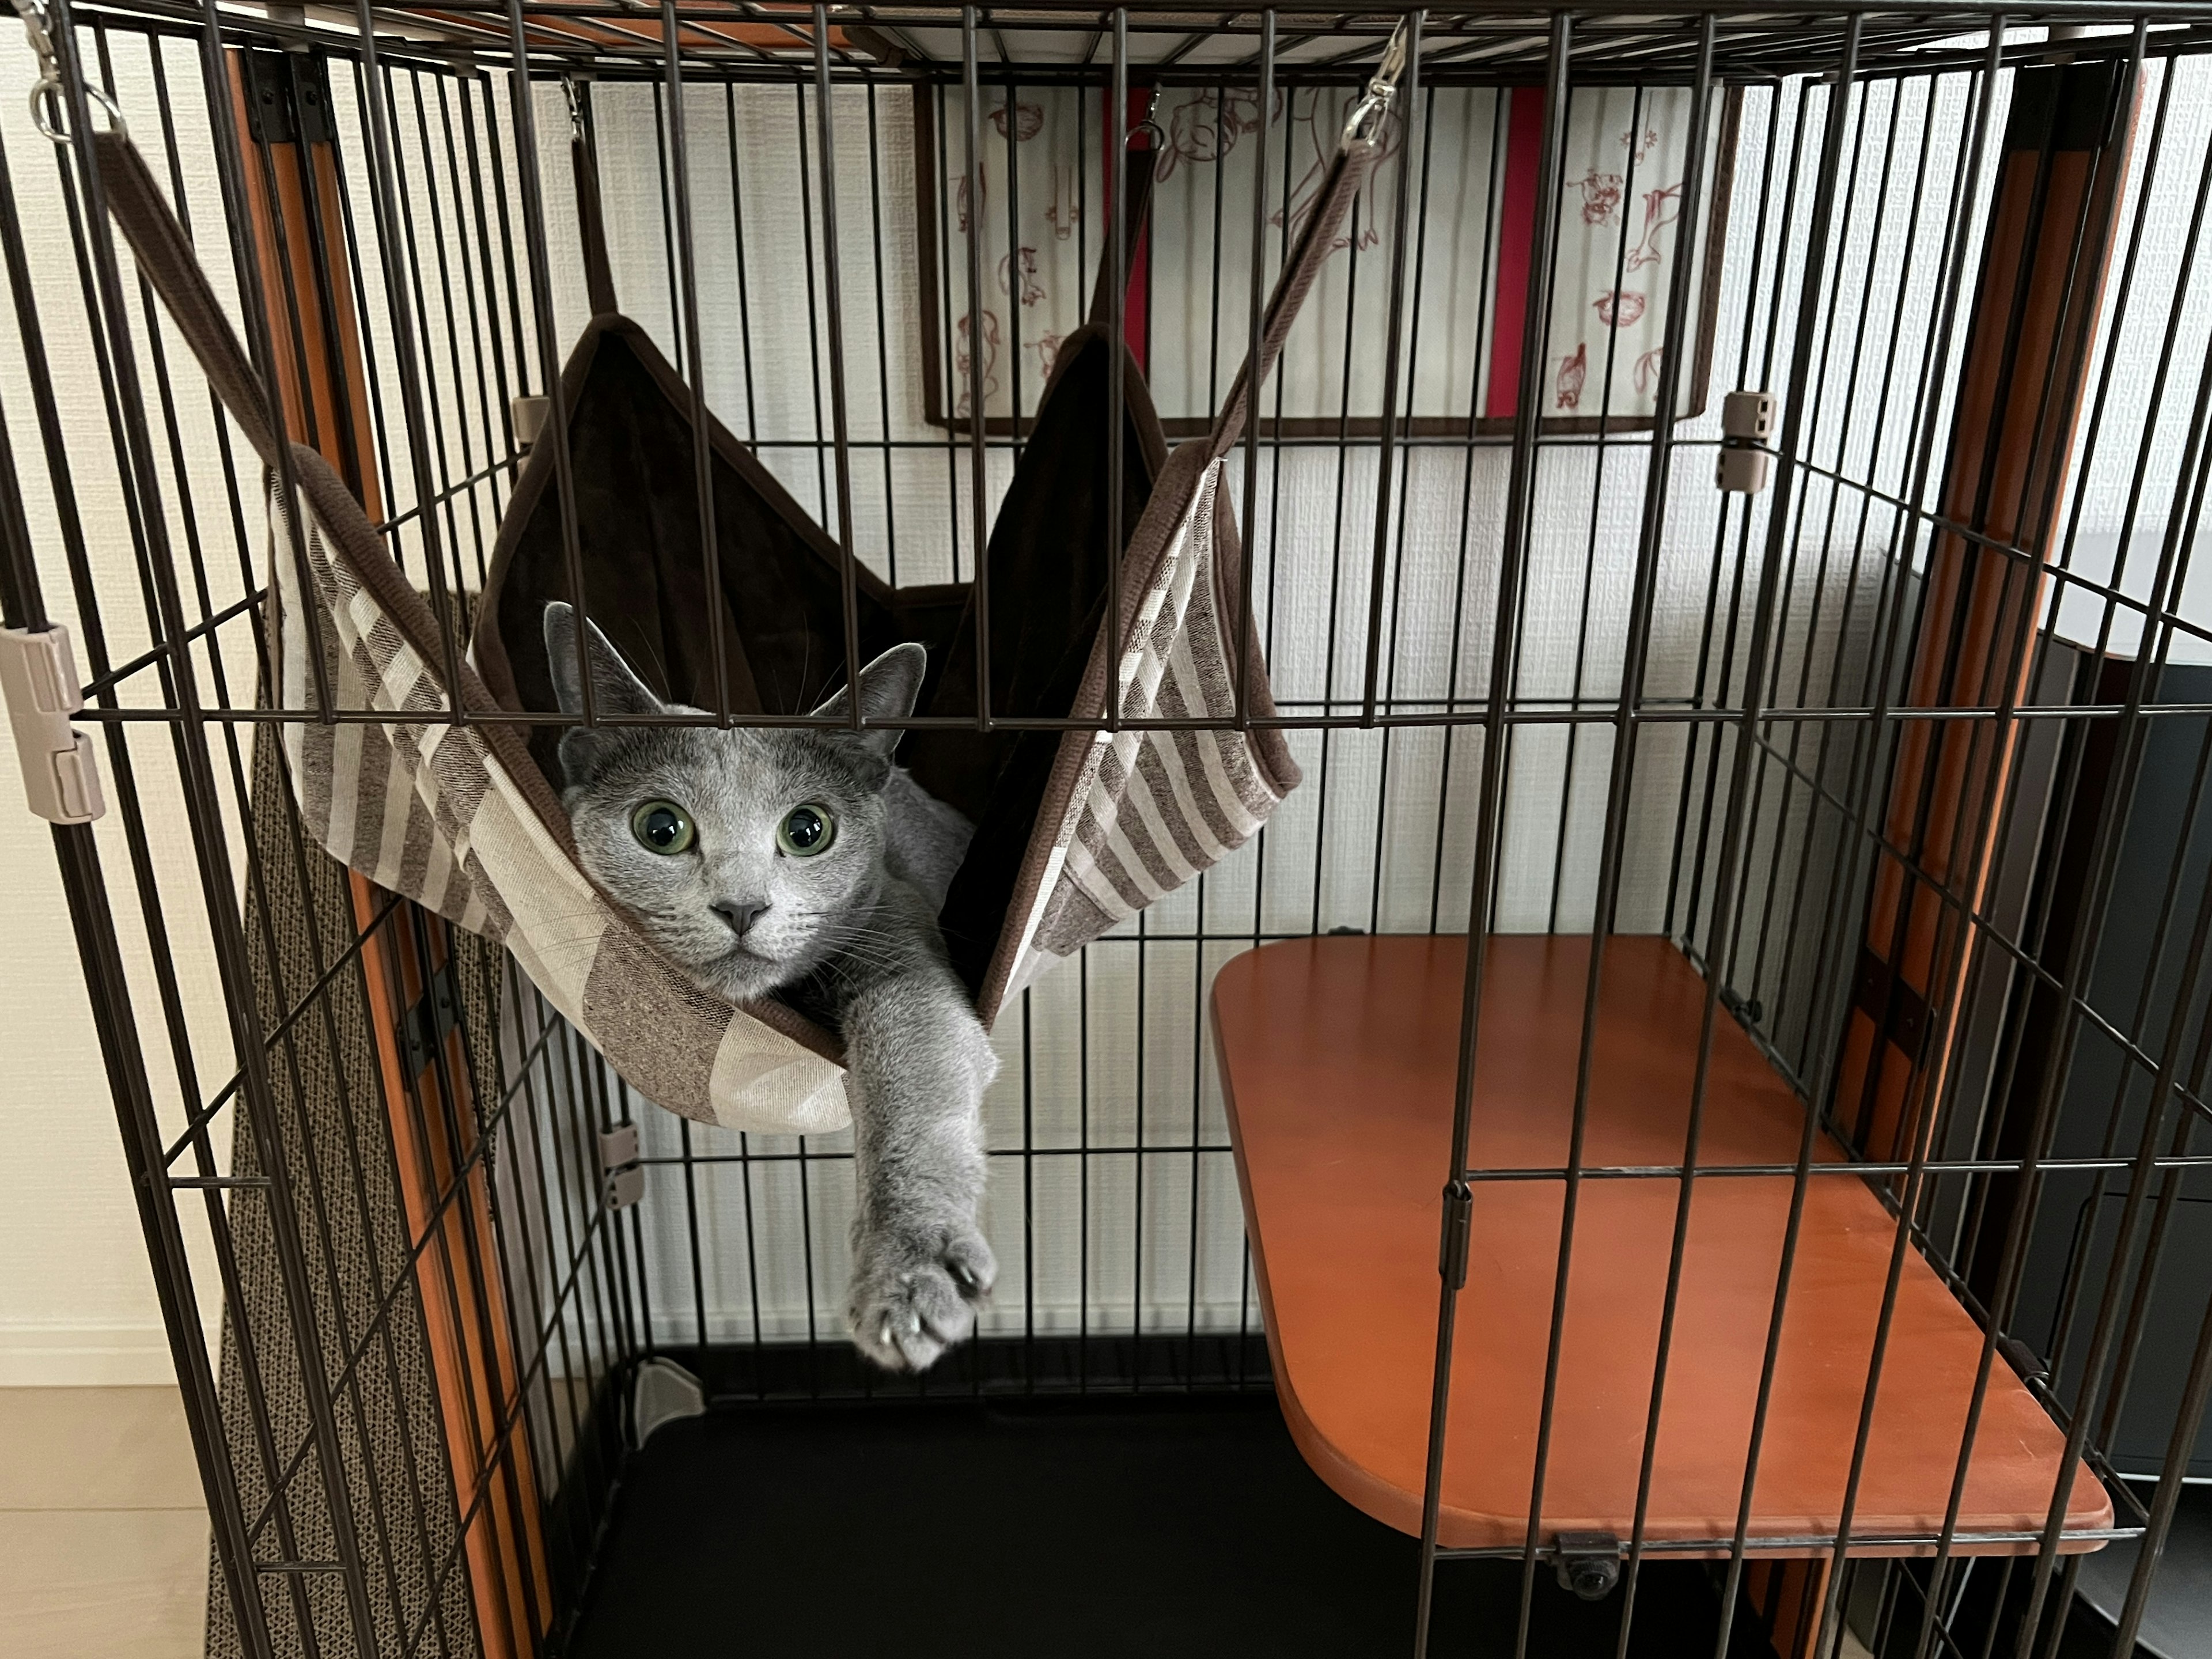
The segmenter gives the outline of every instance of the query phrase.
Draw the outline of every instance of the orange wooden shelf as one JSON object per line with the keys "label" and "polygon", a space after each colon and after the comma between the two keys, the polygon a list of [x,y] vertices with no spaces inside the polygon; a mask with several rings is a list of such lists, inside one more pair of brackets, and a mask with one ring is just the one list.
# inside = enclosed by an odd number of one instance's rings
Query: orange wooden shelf
{"label": "orange wooden shelf", "polygon": [[[1225,964],[1212,988],[1215,1029],[1245,1211],[1282,1408],[1304,1457],[1339,1494],[1389,1526],[1418,1533],[1436,1328],[1440,1194],[1448,1168],[1465,939],[1415,937],[1317,938],[1262,946]],[[1733,1534],[1793,1183],[1790,1176],[1713,1176],[1696,1187],[1646,1533],[1653,1542],[1724,1544]],[[1541,1531],[1631,1531],[1680,1183],[1641,1176],[1582,1182]],[[1809,1181],[1749,1531],[1764,1554],[1809,1555],[1837,1529],[1894,1232],[1894,1219],[1862,1178],[1824,1174]],[[1440,1534],[1447,1547],[1520,1547],[1526,1538],[1565,1183],[1545,1178],[1476,1184],[1469,1278],[1459,1304]],[[1853,1528],[1866,1553],[1916,1553],[1904,1540],[1942,1528],[1982,1340],[1979,1328],[1917,1252],[1906,1256]],[[1477,1169],[1562,1167],[1566,1164],[1589,940],[1510,935],[1490,941],[1469,1166]],[[1683,1153],[1704,982],[1667,939],[1617,936],[1607,945],[1583,1165],[1675,1165]],[[2001,1361],[1988,1390],[1960,1513],[1960,1553],[2032,1553],[2002,1535],[2043,1528],[2063,1453],[2061,1431]],[[1803,1107],[1733,1021],[1717,1028],[1699,1165],[1795,1164]],[[2110,1526],[2109,1497],[2084,1467],[2068,1501],[2069,1534]]]}

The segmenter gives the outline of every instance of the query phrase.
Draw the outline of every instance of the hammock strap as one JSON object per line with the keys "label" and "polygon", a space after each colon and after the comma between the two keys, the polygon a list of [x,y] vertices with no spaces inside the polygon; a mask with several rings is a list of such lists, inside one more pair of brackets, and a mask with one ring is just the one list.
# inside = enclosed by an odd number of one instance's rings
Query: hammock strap
{"label": "hammock strap", "polygon": [[619,308],[608,251],[595,152],[591,139],[587,110],[588,90],[582,83],[572,78],[564,81],[570,117],[571,155],[579,229],[591,312],[594,317],[617,313]]}
{"label": "hammock strap", "polygon": [[264,465],[275,466],[279,454],[277,432],[258,374],[234,331],[180,223],[138,149],[119,131],[101,131],[92,139],[111,216],[131,247],[141,271],[160,296],[222,404]]}
{"label": "hammock strap", "polygon": [[[1148,148],[1127,151],[1125,172],[1122,248],[1131,275],[1136,270],[1139,244],[1147,223],[1155,177],[1157,150]],[[1110,246],[1101,260],[1087,321],[1093,325],[1110,325],[1114,271]]]}
{"label": "hammock strap", "polygon": [[1348,137],[1337,150],[1303,224],[1297,228],[1287,260],[1264,312],[1256,374],[1249,360],[1239,370],[1213,426],[1206,453],[1217,460],[1232,450],[1243,432],[1253,387],[1265,384],[1302,306],[1334,249],[1338,234],[1357,196],[1382,153],[1380,137]]}

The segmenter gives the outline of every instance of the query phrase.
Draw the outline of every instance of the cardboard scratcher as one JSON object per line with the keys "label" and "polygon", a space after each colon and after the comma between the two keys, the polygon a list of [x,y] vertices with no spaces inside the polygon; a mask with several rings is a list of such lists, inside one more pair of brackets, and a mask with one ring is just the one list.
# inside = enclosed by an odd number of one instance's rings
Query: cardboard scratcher
{"label": "cardboard scratcher", "polygon": [[[286,723],[286,747],[305,824],[331,854],[380,884],[504,945],[556,1008],[643,1095],[684,1116],[754,1132],[817,1133],[848,1121],[836,1037],[777,1002],[730,1003],[693,985],[585,877],[553,781],[554,728],[501,721],[502,713],[555,710],[540,627],[546,601],[574,599],[641,664],[659,665],[662,694],[733,716],[804,713],[803,662],[844,662],[844,554],[719,422],[707,422],[717,557],[702,556],[690,392],[641,330],[614,311],[586,156],[578,167],[596,315],[564,371],[560,399],[577,530],[568,538],[552,441],[538,442],[503,523],[470,661],[459,659],[353,497],[318,454],[291,446],[295,503],[278,486],[278,441],[259,383],[152,175],[126,139],[98,141],[111,210],[229,411],[270,468],[271,619],[278,708],[319,714],[319,683],[342,718]],[[1236,640],[1243,571],[1223,464],[1355,197],[1377,158],[1391,86],[1379,79],[1353,116],[1265,312],[1260,357],[1240,371],[1210,433],[1168,457],[1139,371],[1097,318],[1063,345],[988,550],[990,710],[995,714],[1218,723],[1131,731],[918,731],[901,755],[923,784],[978,826],[941,918],[950,951],[986,1022],[1042,971],[1243,844],[1299,780],[1279,729],[1237,726],[1238,666],[1247,674],[1242,711],[1261,722],[1274,713],[1256,636]],[[976,596],[963,586],[896,590],[854,568],[861,660],[904,638],[932,647],[925,712],[974,715],[978,696]],[[1105,492],[1119,487],[1132,532],[1119,558],[1119,605],[1109,605]],[[1122,477],[1109,477],[1111,353],[1123,354]]]}

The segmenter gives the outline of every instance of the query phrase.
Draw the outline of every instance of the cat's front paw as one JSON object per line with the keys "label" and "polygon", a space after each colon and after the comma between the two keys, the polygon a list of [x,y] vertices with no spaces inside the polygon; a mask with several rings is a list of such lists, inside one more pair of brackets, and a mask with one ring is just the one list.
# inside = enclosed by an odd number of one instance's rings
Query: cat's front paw
{"label": "cat's front paw", "polygon": [[988,1299],[998,1270],[993,1253],[979,1232],[963,1225],[908,1233],[885,1230],[868,1232],[857,1242],[848,1316],[855,1345],[872,1362],[892,1371],[921,1371],[974,1331],[976,1310]]}

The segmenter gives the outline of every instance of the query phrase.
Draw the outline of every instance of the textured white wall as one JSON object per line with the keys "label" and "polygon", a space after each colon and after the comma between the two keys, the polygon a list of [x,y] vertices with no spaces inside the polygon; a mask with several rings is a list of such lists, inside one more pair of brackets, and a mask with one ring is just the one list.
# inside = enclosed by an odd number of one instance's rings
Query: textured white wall
{"label": "textured white wall", "polygon": [[[23,809],[10,734],[0,730],[0,891],[5,891],[6,937],[0,952],[0,1049],[8,1061],[0,1090],[0,1158],[21,1173],[0,1214],[0,1384],[157,1382],[173,1375],[47,826]],[[137,658],[152,642],[98,368],[52,148],[31,129],[23,98],[0,98],[0,124],[94,592],[112,663]],[[160,892],[198,1097],[211,1093],[234,1069],[175,752],[167,730],[151,723],[129,726],[129,753],[148,828],[144,874]],[[119,803],[121,776],[95,733],[111,810],[96,833],[155,1099],[167,1134],[179,1133],[186,1086],[170,1042]],[[46,464],[24,349],[11,313],[0,349],[0,394],[50,614],[71,628],[80,673],[95,672],[67,568],[54,476]],[[180,380],[177,410],[213,602],[222,608],[246,592],[222,490],[209,402],[196,380]],[[189,202],[204,228],[220,223],[212,148],[191,52],[173,49],[167,59]],[[120,42],[115,66],[125,106],[153,116],[149,62],[137,41]],[[235,628],[225,632],[221,656],[234,701],[251,702],[251,641]],[[165,502],[189,610],[194,606],[182,511],[165,470]],[[28,86],[34,62],[17,34],[0,46],[0,85]],[[187,1207],[184,1222],[199,1284],[214,1283],[204,1219]],[[125,700],[128,707],[159,702],[154,682],[142,677]],[[235,816],[227,816],[222,837],[235,866],[240,847]],[[214,702],[210,653],[197,657],[204,697]],[[210,267],[227,300],[233,291],[225,259]],[[149,374],[143,316],[138,319],[138,366]],[[172,330],[164,342],[173,365],[185,359]],[[216,1126],[216,1145],[228,1153],[228,1120]]]}

